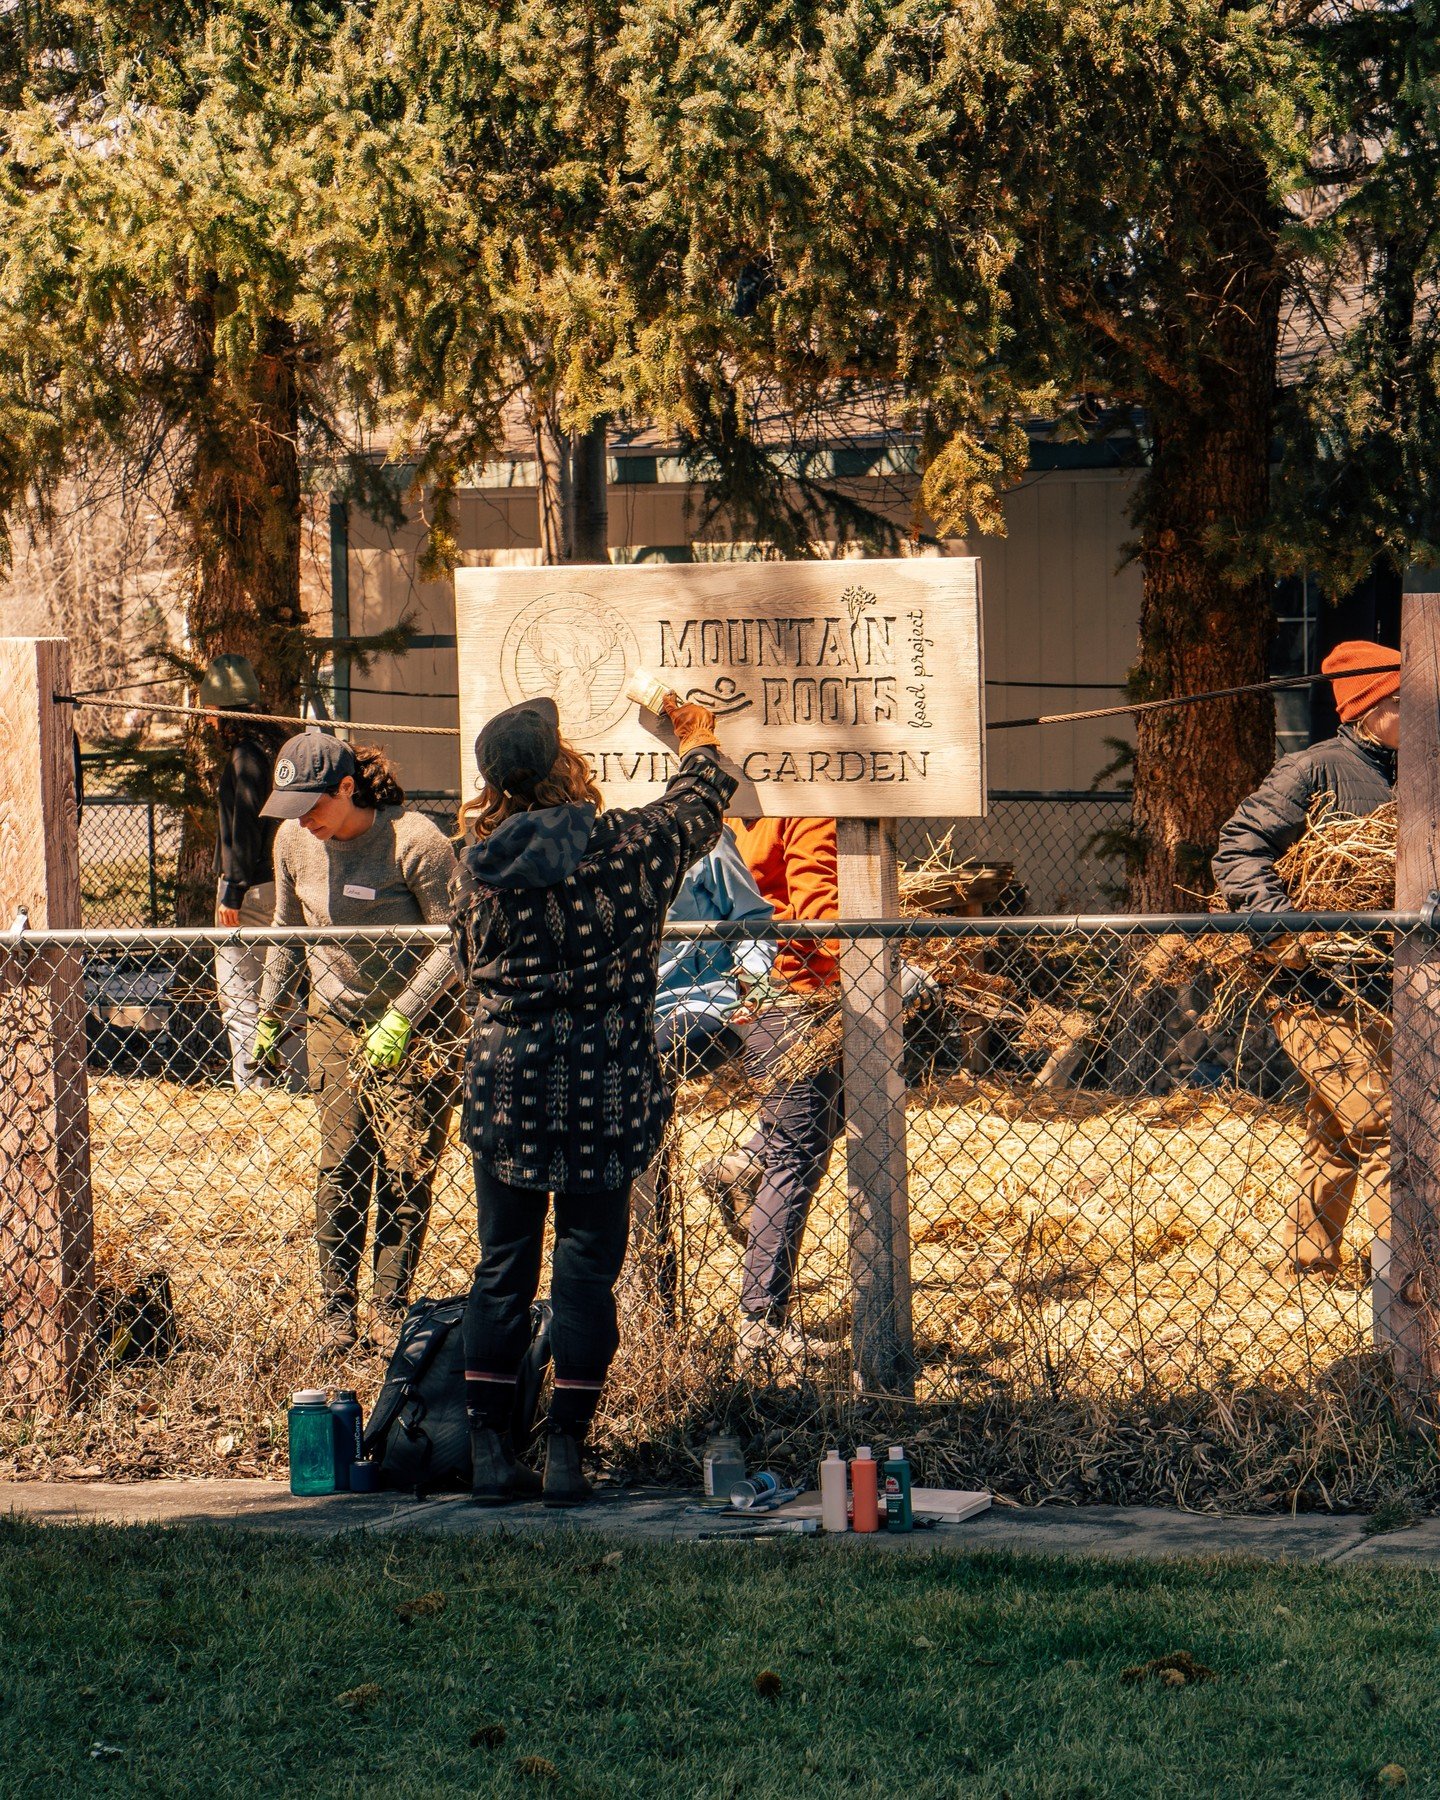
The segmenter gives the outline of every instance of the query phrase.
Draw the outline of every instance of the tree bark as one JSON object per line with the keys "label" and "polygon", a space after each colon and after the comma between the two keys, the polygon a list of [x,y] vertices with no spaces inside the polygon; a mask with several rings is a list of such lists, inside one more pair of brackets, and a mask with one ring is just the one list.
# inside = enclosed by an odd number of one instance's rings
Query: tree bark
{"label": "tree bark", "polygon": [[542,564],[559,565],[570,561],[573,514],[570,439],[557,422],[554,406],[550,403],[537,414],[534,429],[537,469],[538,535]]}
{"label": "tree bark", "polygon": [[[1195,383],[1157,382],[1146,401],[1153,438],[1152,465],[1137,508],[1144,579],[1138,665],[1132,677],[1132,697],[1145,700],[1265,681],[1273,626],[1272,581],[1253,545],[1268,511],[1281,278],[1264,174],[1230,160],[1205,172],[1204,191],[1216,196],[1208,262],[1186,285],[1194,313],[1176,328],[1194,336],[1173,360],[1196,369]],[[1195,911],[1210,887],[1209,862],[1222,824],[1268,770],[1274,758],[1274,704],[1270,694],[1255,695],[1138,715],[1133,804],[1137,859],[1130,887],[1130,907],[1141,912]]]}
{"label": "tree bark", "polygon": [[[190,657],[202,665],[223,652],[247,656],[256,670],[266,711],[294,714],[298,710],[305,671],[304,623],[300,602],[299,350],[292,327],[279,320],[269,323],[258,353],[240,375],[221,369],[214,353],[214,307],[201,301],[192,307],[201,399],[193,420],[192,483],[184,506],[192,584],[187,609]],[[198,724],[186,734],[186,791],[176,891],[176,923],[210,923],[214,905],[215,800],[220,762],[214,737]]]}
{"label": "tree bark", "polygon": [[571,558],[576,563],[609,563],[607,421],[601,416],[587,432],[575,434],[572,440],[571,462],[574,505]]}

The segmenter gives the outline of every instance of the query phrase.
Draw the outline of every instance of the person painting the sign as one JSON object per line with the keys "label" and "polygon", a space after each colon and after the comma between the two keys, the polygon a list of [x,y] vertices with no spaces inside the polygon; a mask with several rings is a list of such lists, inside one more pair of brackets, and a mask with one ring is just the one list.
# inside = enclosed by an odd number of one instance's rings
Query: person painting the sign
{"label": "person painting the sign", "polygon": [[[307,961],[311,987],[308,1041],[312,1086],[318,1097],[320,1141],[316,1233],[328,1344],[341,1352],[357,1342],[358,1279],[371,1198],[375,1205],[372,1304],[383,1331],[396,1330],[405,1312],[428,1221],[435,1170],[446,1136],[458,1078],[446,1069],[409,1088],[405,1104],[420,1146],[409,1168],[392,1167],[358,1083],[358,1068],[399,1069],[416,1030],[442,1027],[454,974],[448,948],[356,942],[272,945],[266,959],[254,1056],[258,1064],[273,1062],[283,1033],[282,1015]],[[395,926],[448,923],[455,858],[450,842],[428,818],[408,810],[393,769],[381,751],[312,731],[290,738],[280,750],[264,816],[282,820],[275,840],[276,926]]]}
{"label": "person painting the sign", "polygon": [[[733,1229],[747,1218],[738,1352],[741,1366],[770,1376],[799,1376],[808,1360],[805,1339],[790,1323],[796,1268],[808,1213],[844,1124],[842,1072],[838,1061],[806,1077],[775,1079],[785,1057],[811,1032],[816,1005],[838,982],[838,947],[832,940],[783,943],[764,981],[747,996],[745,1066],[762,1095],[758,1128],[746,1145],[700,1170],[699,1179]],[[736,843],[776,920],[833,920],[839,916],[836,825],[833,818],[779,818],[736,821]]]}
{"label": "person painting the sign", "polygon": [[[218,786],[215,868],[218,879],[215,920],[220,927],[265,927],[271,923],[275,899],[273,848],[276,824],[261,811],[269,794],[280,731],[245,717],[262,706],[261,690],[252,665],[243,655],[216,656],[207,669],[199,689],[199,703],[227,755]],[[302,1092],[306,1076],[303,1037],[292,1031],[283,1040],[275,1069],[254,1066],[250,1055],[258,1021],[265,956],[264,947],[238,942],[220,944],[215,951],[217,1001],[230,1044],[234,1086],[241,1090],[280,1086]]]}
{"label": "person painting the sign", "polygon": [[[1305,965],[1303,944],[1291,943],[1282,950],[1279,997],[1270,1017],[1277,1037],[1307,1086],[1306,1133],[1299,1170],[1300,1190],[1287,1218],[1286,1254],[1299,1274],[1329,1276],[1339,1271],[1343,1233],[1358,1188],[1365,1193],[1374,1234],[1388,1238],[1391,1029],[1387,980],[1378,982],[1377,1007],[1348,1000],[1324,974]],[[1242,803],[1220,833],[1212,868],[1217,887],[1234,911],[1285,912],[1293,903],[1275,869],[1279,857],[1298,840],[1316,806],[1327,802],[1343,815],[1364,816],[1393,800],[1399,729],[1400,654],[1377,643],[1350,640],[1339,645],[1321,663],[1332,682],[1341,725],[1336,736],[1280,759],[1263,784]]]}
{"label": "person painting the sign", "polygon": [[672,1103],[654,1035],[655,991],[662,925],[688,868],[716,844],[734,783],[715,760],[714,714],[669,698],[664,709],[678,739],[679,763],[661,798],[639,809],[606,812],[583,756],[562,739],[554,701],[535,698],[492,717],[475,741],[482,792],[462,810],[462,822],[477,841],[463,856],[453,926],[455,954],[474,1016],[467,1063],[467,1134],[474,1161],[480,1256],[463,1326],[475,1502],[494,1506],[534,1493],[542,1483],[515,1459],[509,1436],[517,1374],[529,1340],[529,1309],[539,1282],[546,1215],[554,1208],[551,1340],[555,1372],[542,1496],[552,1506],[576,1505],[591,1492],[582,1472],[582,1448],[619,1340],[613,1289],[626,1255],[631,1187],[655,1155]]}

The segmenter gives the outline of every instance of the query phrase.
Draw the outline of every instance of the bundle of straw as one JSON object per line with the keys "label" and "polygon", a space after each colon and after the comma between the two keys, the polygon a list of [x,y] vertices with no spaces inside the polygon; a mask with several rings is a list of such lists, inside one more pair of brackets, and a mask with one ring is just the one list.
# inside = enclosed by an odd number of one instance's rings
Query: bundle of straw
{"label": "bundle of straw", "polygon": [[[1016,985],[1010,978],[985,972],[982,946],[974,939],[956,935],[903,941],[899,948],[906,962],[928,974],[935,985],[915,992],[904,1007],[903,1024],[937,1045],[942,1037],[1003,1022],[1018,1025],[1025,1015],[1015,1001]],[[901,913],[904,917],[946,917],[963,914],[983,899],[993,899],[1008,886],[1013,872],[1008,865],[982,865],[957,857],[949,831],[938,843],[932,839],[925,859],[902,867],[899,878]],[[765,1092],[816,1076],[839,1062],[842,1053],[843,1026],[839,996],[834,991],[798,1010],[788,1045],[767,1076]]]}
{"label": "bundle of straw", "polygon": [[980,862],[959,856],[953,844],[953,827],[940,840],[930,839],[927,855],[918,862],[903,865],[899,874],[901,913],[905,916],[965,916],[972,908],[994,901],[1013,883],[1013,864]]}
{"label": "bundle of straw", "polygon": [[1386,911],[1394,906],[1398,808],[1392,802],[1361,818],[1340,812],[1328,795],[1314,808],[1304,833],[1277,862],[1276,871],[1298,911]]}
{"label": "bundle of straw", "polygon": [[468,1036],[468,1022],[458,1010],[423,1034],[418,1032],[398,1069],[374,1069],[364,1057],[364,1033],[358,1033],[348,1063],[350,1078],[376,1136],[386,1168],[394,1174],[415,1178],[427,1172],[433,1160],[430,1138],[438,1082],[451,1077],[462,1061]]}

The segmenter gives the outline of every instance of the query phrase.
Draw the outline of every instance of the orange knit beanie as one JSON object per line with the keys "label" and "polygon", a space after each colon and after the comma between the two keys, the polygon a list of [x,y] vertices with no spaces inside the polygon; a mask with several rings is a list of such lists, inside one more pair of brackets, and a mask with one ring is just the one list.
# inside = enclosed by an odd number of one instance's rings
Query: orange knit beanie
{"label": "orange knit beanie", "polygon": [[[1400,683],[1400,653],[1370,640],[1350,640],[1339,644],[1322,660],[1321,671],[1331,677],[1338,714],[1341,722],[1353,722],[1381,701],[1398,694]],[[1347,671],[1379,671],[1367,674]]]}

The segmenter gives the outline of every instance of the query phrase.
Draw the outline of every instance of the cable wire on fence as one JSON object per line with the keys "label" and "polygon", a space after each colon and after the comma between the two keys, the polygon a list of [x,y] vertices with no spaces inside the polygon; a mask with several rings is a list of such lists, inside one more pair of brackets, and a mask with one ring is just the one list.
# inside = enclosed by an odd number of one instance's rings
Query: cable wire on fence
{"label": "cable wire on fence", "polygon": [[[399,735],[460,736],[458,728],[390,724],[371,721],[323,720],[297,715],[284,715],[246,711],[235,715],[249,721],[297,726],[308,729],[327,730],[338,736],[360,732]],[[127,710],[187,718],[206,718],[218,709],[212,708],[126,701]],[[57,694],[52,697],[56,704],[97,708],[118,703],[94,697]],[[404,690],[398,690],[396,698],[405,698]]]}
{"label": "cable wire on fence", "polygon": [[[1313,674],[1282,677],[1223,689],[1097,709],[985,722],[989,731],[1082,722],[1110,717],[1132,716],[1250,694],[1324,683],[1332,678],[1326,674]],[[329,728],[338,735],[357,731],[459,737],[458,728],[381,724],[373,721],[319,720],[291,715],[248,713],[243,716],[265,723],[292,724],[315,729]],[[204,716],[215,709],[131,702],[130,710],[185,717]],[[54,695],[55,703],[96,707],[106,704],[104,700],[83,695]],[[1394,665],[1390,664],[1346,673],[1353,676],[1392,672]],[[396,690],[397,697],[405,697],[405,690]]]}

